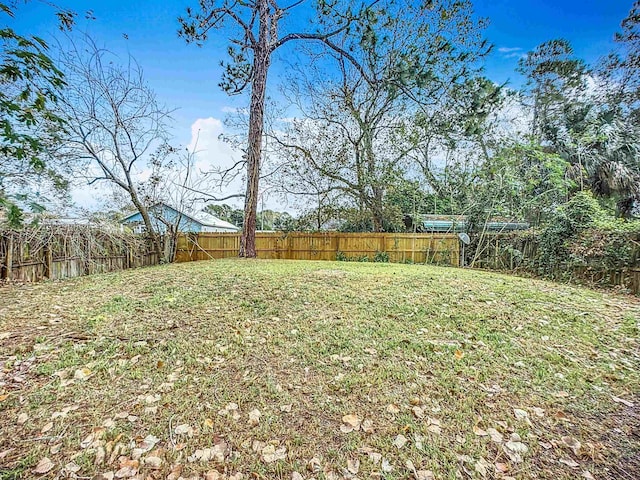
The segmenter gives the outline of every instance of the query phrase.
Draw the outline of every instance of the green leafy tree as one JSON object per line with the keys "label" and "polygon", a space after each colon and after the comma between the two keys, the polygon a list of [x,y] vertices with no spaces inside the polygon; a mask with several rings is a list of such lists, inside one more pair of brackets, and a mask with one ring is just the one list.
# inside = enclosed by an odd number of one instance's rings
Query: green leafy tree
{"label": "green leafy tree", "polygon": [[559,120],[566,106],[580,97],[586,82],[586,64],[574,55],[573,46],[565,39],[556,39],[542,43],[519,61],[518,71],[527,79],[526,88],[532,99],[532,113],[531,134],[534,141],[544,141],[555,142],[559,133]]}
{"label": "green leafy tree", "polygon": [[[29,194],[30,188],[37,183],[47,182],[56,190],[65,190],[66,182],[58,169],[47,161],[56,142],[63,123],[53,107],[64,84],[64,77],[49,56],[49,47],[43,39],[35,36],[22,36],[7,25],[0,29],[0,205],[4,210],[9,224],[17,227],[22,221],[22,205],[27,204],[33,209],[42,210],[39,198]],[[0,2],[0,15],[11,18],[15,15],[14,9]],[[72,18],[69,13],[59,12],[63,25],[69,25]]]}
{"label": "green leafy tree", "polygon": [[339,57],[332,59],[337,67],[328,70],[323,63],[315,69],[306,67],[297,70],[287,93],[302,114],[280,134],[273,136],[280,147],[278,154],[285,161],[275,169],[287,172],[288,178],[278,186],[286,193],[307,191],[309,198],[315,198],[321,191],[314,187],[318,185],[334,195],[348,200],[346,206],[356,208],[348,229],[370,229],[377,231],[402,228],[402,214],[385,200],[388,188],[401,180],[422,149],[421,134],[415,127],[415,117],[421,114],[426,128],[430,120],[452,106],[446,100],[458,89],[462,88],[476,72],[473,63],[487,53],[488,47],[481,37],[483,22],[475,22],[469,1],[452,2],[439,1],[430,3],[398,2],[377,5],[369,10],[373,20],[370,32],[357,42],[349,43],[348,49],[356,60],[359,68]]}
{"label": "green leafy tree", "polygon": [[212,214],[220,219],[231,223],[239,227],[243,226],[244,211],[241,209],[237,209],[229,205],[225,204],[219,204],[215,205],[211,204],[204,208],[205,211]]}
{"label": "green leafy tree", "polygon": [[601,79],[609,84],[608,95],[609,107],[628,120],[637,124],[640,120],[640,1],[636,0],[633,5],[628,15],[621,23],[621,31],[616,33],[614,37],[617,47],[597,69],[597,73]]}
{"label": "green leafy tree", "polygon": [[570,44],[562,39],[544,43],[520,62],[520,71],[528,77],[529,92],[533,98],[532,139],[567,162],[567,175],[575,179],[579,190],[588,189],[601,198],[616,199],[618,216],[629,217],[635,202],[640,196],[640,171],[638,157],[640,150],[638,122],[634,118],[634,92],[638,87],[633,73],[635,36],[637,32],[637,6],[623,22],[623,33],[617,36],[617,40],[625,44],[624,55],[612,55],[600,68],[590,75],[595,86],[589,92],[585,87],[588,75],[585,63],[574,57]]}

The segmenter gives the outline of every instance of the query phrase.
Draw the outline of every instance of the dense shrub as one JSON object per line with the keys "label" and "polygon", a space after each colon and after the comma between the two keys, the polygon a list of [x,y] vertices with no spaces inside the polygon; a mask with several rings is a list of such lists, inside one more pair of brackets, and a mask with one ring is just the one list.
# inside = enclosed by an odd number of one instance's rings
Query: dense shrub
{"label": "dense shrub", "polygon": [[[613,272],[618,272],[630,268],[637,268],[640,264],[640,221],[631,222],[614,218],[606,214],[590,193],[582,192],[577,194],[569,201],[556,210],[545,228],[540,231],[529,230],[488,237],[476,259],[477,265],[488,268],[527,272],[563,280],[581,278],[589,282],[607,282]],[[475,244],[472,248],[479,249]]]}
{"label": "dense shrub", "polygon": [[571,261],[572,256],[571,247],[571,239],[580,233],[595,226],[597,220],[605,216],[604,212],[590,192],[578,192],[566,203],[558,208],[549,221],[548,225],[543,231],[539,239],[539,254],[536,262],[542,273],[551,273],[559,267]]}

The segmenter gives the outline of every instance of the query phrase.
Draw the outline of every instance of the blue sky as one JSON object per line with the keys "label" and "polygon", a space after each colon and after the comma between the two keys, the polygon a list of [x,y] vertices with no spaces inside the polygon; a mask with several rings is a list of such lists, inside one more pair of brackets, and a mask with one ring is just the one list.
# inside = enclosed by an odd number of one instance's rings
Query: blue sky
{"label": "blue sky", "polygon": [[[68,1],[60,0],[58,4],[78,12],[78,28],[89,32],[100,44],[121,55],[130,52],[143,67],[148,81],[166,103],[179,109],[176,113],[176,121],[181,124],[210,116],[223,117],[223,107],[242,104],[243,99],[231,99],[217,87],[221,71],[217,64],[224,56],[225,43],[213,37],[203,48],[185,44],[177,35],[178,23],[176,19],[188,5],[195,5],[197,1],[155,0]],[[520,80],[514,71],[519,55],[546,40],[563,37],[571,41],[578,55],[590,62],[607,53],[611,47],[613,34],[631,7],[632,0],[480,0],[473,2],[477,15],[491,19],[485,36],[495,45],[494,53],[486,60],[486,75],[500,83],[508,80],[516,87]],[[34,0],[19,8],[16,27],[24,32],[34,32],[46,37],[56,33],[56,22],[50,7]],[[92,10],[96,20],[84,20],[82,12]],[[277,80],[277,74],[271,78]]]}
{"label": "blue sky", "polygon": [[[55,4],[78,11],[77,29],[88,32],[97,42],[123,58],[129,53],[135,57],[143,68],[148,82],[154,88],[162,102],[178,110],[174,112],[176,141],[184,146],[190,143],[193,130],[200,128],[212,138],[200,141],[207,147],[212,149],[214,157],[229,156],[228,150],[216,144],[217,136],[222,130],[221,120],[230,107],[244,106],[245,98],[230,98],[218,88],[221,72],[219,61],[225,57],[226,44],[220,36],[213,37],[201,48],[187,44],[177,36],[178,25],[177,17],[183,14],[187,5],[196,6],[197,0],[133,0],[91,1],[56,0]],[[561,37],[571,41],[577,54],[588,62],[594,62],[612,49],[612,37],[632,5],[632,0],[478,0],[473,2],[477,16],[489,17],[490,23],[485,36],[496,47],[485,63],[486,75],[497,83],[508,82],[516,88],[522,81],[514,70],[520,56],[544,41]],[[32,33],[48,38],[57,33],[57,24],[51,7],[35,0],[20,5],[13,26],[22,33]],[[270,73],[273,87],[278,81],[278,62]],[[85,20],[83,13],[91,9],[96,20]]]}

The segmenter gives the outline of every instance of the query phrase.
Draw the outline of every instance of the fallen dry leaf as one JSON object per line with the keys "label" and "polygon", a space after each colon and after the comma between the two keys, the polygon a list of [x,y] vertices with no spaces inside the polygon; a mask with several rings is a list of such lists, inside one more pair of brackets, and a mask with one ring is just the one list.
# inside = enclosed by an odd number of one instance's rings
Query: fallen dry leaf
{"label": "fallen dry leaf", "polygon": [[406,437],[405,438],[402,434],[398,434],[392,443],[395,446],[399,449],[403,448],[406,444],[408,441]]}
{"label": "fallen dry leaf", "polygon": [[630,401],[614,396],[612,396],[612,400],[617,403],[620,403],[628,407],[633,407],[634,405],[634,403]]}
{"label": "fallen dry leaf", "polygon": [[43,434],[49,431],[53,428],[53,422],[49,422],[43,426],[40,432],[42,434]]}
{"label": "fallen dry leaf", "polygon": [[68,472],[73,473],[77,473],[81,468],[79,465],[74,462],[70,462],[65,465],[65,470]]}
{"label": "fallen dry leaf", "polygon": [[267,445],[262,451],[262,458],[265,463],[272,463],[276,461],[286,459],[286,447],[281,447],[276,449],[274,445]]}
{"label": "fallen dry leaf", "polygon": [[374,432],[373,423],[373,421],[369,419],[365,419],[361,424],[361,428],[364,433],[370,434]]}
{"label": "fallen dry leaf", "polygon": [[435,424],[432,424],[427,427],[427,430],[430,432],[438,435],[441,434],[441,428],[439,425]]}
{"label": "fallen dry leaf", "polygon": [[89,368],[85,367],[76,370],[74,374],[74,379],[79,380],[85,380],[91,376],[92,372]]}
{"label": "fallen dry leaf", "polygon": [[115,477],[118,478],[127,478],[134,477],[137,473],[137,468],[129,465],[125,465],[115,472]]}
{"label": "fallen dry leaf", "polygon": [[475,464],[474,467],[475,471],[480,474],[483,478],[486,478],[487,474],[488,474],[490,465],[485,459],[481,457]]}
{"label": "fallen dry leaf", "polygon": [[33,472],[37,474],[45,474],[52,470],[55,466],[53,462],[47,457],[43,457],[34,469]]}
{"label": "fallen dry leaf", "polygon": [[516,408],[514,408],[513,410],[516,419],[521,420],[528,419],[528,412],[524,410]]}
{"label": "fallen dry leaf", "polygon": [[152,469],[160,469],[161,466],[163,461],[160,457],[154,456],[149,456],[144,459],[144,465]]}
{"label": "fallen dry leaf", "polygon": [[112,471],[107,471],[109,472],[104,472],[95,476],[92,480],[113,480],[114,478],[114,472]]}
{"label": "fallen dry leaf", "polygon": [[510,440],[504,444],[503,451],[508,455],[512,462],[517,463],[522,462],[522,455],[528,451],[528,447],[526,445],[519,441]]}
{"label": "fallen dry leaf", "polygon": [[431,470],[418,470],[414,472],[414,474],[415,480],[435,480],[435,476]]}
{"label": "fallen dry leaf", "polygon": [[492,441],[496,443],[502,443],[502,435],[499,431],[494,428],[487,428],[487,432],[491,438],[491,442]]}
{"label": "fallen dry leaf", "polygon": [[211,470],[206,473],[205,472],[204,479],[207,480],[221,480],[225,477],[216,470]]}
{"label": "fallen dry leaf", "polygon": [[375,465],[378,465],[382,460],[382,456],[380,453],[372,451],[368,453],[369,460]]}
{"label": "fallen dry leaf", "polygon": [[535,407],[533,408],[534,414],[538,417],[544,417],[545,413],[545,410],[541,408],[537,407]]}
{"label": "fallen dry leaf", "polygon": [[351,459],[351,458],[347,460],[347,470],[351,473],[355,475],[357,475],[359,471],[360,466],[360,462],[359,459]]}
{"label": "fallen dry leaf", "polygon": [[561,439],[563,443],[573,451],[576,456],[579,456],[580,454],[581,443],[576,439],[572,437],[568,436],[563,436]]}
{"label": "fallen dry leaf", "polygon": [[177,426],[176,425],[174,432],[177,435],[182,435],[186,434],[190,436],[193,435],[193,429],[190,425],[186,424],[182,424]]}
{"label": "fallen dry leaf", "polygon": [[82,449],[86,449],[87,448],[93,443],[94,439],[94,433],[90,434],[81,441],[80,446]]}
{"label": "fallen dry leaf", "polygon": [[312,457],[307,464],[307,468],[310,472],[315,473],[316,473],[320,472],[322,468],[321,464],[321,460],[317,457]]}
{"label": "fallen dry leaf", "polygon": [[28,414],[27,414],[23,412],[18,415],[17,422],[18,425],[23,425],[27,421],[29,417]]}
{"label": "fallen dry leaf", "polygon": [[253,427],[258,425],[260,420],[261,412],[257,409],[253,409],[255,410],[250,411],[248,415],[249,418],[247,423],[248,425]]}
{"label": "fallen dry leaf", "polygon": [[386,409],[387,412],[392,414],[396,414],[400,412],[400,408],[397,405],[393,404],[389,404]]}
{"label": "fallen dry leaf", "polygon": [[474,434],[478,436],[486,436],[490,435],[486,431],[482,429],[477,426],[474,426],[473,429]]}
{"label": "fallen dry leaf", "polygon": [[340,430],[344,433],[348,433],[359,430],[361,423],[361,419],[356,415],[349,414],[342,417],[343,424],[340,426]]}
{"label": "fallen dry leaf", "polygon": [[106,452],[104,448],[101,446],[96,449],[96,453],[94,461],[94,465],[98,466],[103,464],[106,456]]}
{"label": "fallen dry leaf", "polygon": [[576,468],[579,467],[579,463],[570,458],[561,458],[559,461],[559,462],[572,468]]}

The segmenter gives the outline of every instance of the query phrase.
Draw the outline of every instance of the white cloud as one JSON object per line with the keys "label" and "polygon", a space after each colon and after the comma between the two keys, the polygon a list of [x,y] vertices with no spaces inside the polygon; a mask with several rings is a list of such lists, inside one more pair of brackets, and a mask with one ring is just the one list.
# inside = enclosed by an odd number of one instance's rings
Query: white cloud
{"label": "white cloud", "polygon": [[[224,132],[224,126],[221,120],[211,117],[207,118],[198,118],[191,126],[191,138],[187,148],[190,152],[194,153],[196,161],[195,164],[198,171],[207,172],[214,170],[220,170],[232,167],[240,158],[240,152],[236,151],[226,142],[220,137]],[[229,189],[233,188],[230,184]]]}
{"label": "white cloud", "polygon": [[244,114],[248,114],[248,109],[243,107],[224,106],[220,109],[222,113],[235,114],[239,114],[237,113]]}
{"label": "white cloud", "polygon": [[526,57],[526,53],[524,51],[521,47],[500,47],[496,50],[502,55],[500,56],[504,59],[522,58]]}
{"label": "white cloud", "polygon": [[503,55],[503,58],[507,59],[514,58],[525,58],[527,55],[525,53],[519,52],[515,52],[511,53]]}
{"label": "white cloud", "polygon": [[503,53],[510,53],[515,52],[522,51],[522,48],[520,47],[499,47],[498,50],[498,52]]}
{"label": "white cloud", "polygon": [[[206,172],[219,171],[230,168],[241,159],[241,152],[235,150],[220,137],[225,131],[223,122],[219,119],[211,117],[196,119],[191,127],[191,140],[187,148],[196,155],[196,169],[200,172]],[[209,186],[213,190],[207,192],[217,197],[223,197],[233,194],[244,193],[246,186],[244,182],[244,172],[240,166],[239,174],[220,188]],[[265,208],[284,210],[287,206],[278,200],[277,195],[271,195],[264,179],[261,183],[261,192],[258,209]],[[242,197],[227,200],[223,202],[240,208],[245,204]],[[215,174],[211,177],[216,178]]]}

